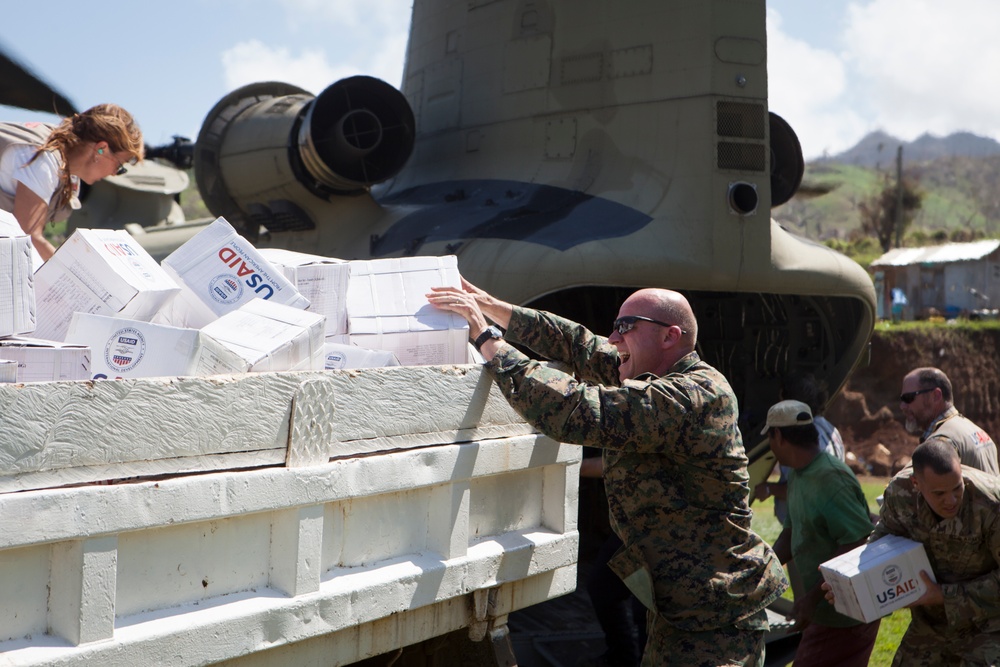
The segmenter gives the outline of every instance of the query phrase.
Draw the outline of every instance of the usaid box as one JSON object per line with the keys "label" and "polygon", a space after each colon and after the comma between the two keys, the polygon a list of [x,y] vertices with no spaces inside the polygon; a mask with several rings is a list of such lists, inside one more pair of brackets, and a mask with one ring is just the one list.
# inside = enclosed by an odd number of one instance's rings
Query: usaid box
{"label": "usaid box", "polygon": [[272,265],[221,216],[165,258],[162,263],[164,269],[182,288],[181,293],[157,315],[154,321],[180,327],[199,328],[255,299],[261,299],[302,309],[309,307],[309,302],[281,272]]}
{"label": "usaid box", "polygon": [[86,380],[91,378],[91,351],[88,346],[29,338],[12,337],[0,340],[0,359],[16,361],[17,365],[17,382],[67,381]]}
{"label": "usaid box", "polygon": [[197,330],[177,328],[146,322],[76,312],[71,320],[66,336],[66,341],[89,346],[91,353],[90,378],[101,379],[196,375],[195,367],[200,345],[200,335]]}
{"label": "usaid box", "polygon": [[874,542],[864,545],[821,564],[820,571],[826,582],[831,586],[835,599],[835,610],[857,620],[870,622],[908,605],[920,598],[927,589],[919,573],[922,569],[934,578],[923,544],[900,536],[888,535]]}
{"label": "usaid box", "polygon": [[37,255],[30,238],[22,232],[18,223],[11,213],[0,210],[0,337],[33,332],[36,327],[33,255]]}
{"label": "usaid box", "polygon": [[461,287],[456,256],[412,257],[350,262],[351,272],[347,303],[351,342],[361,347],[392,351],[402,365],[463,364],[468,362],[468,325],[463,317],[434,308],[425,297],[432,287],[447,286]]}
{"label": "usaid box", "polygon": [[[324,370],[324,335],[325,324],[323,316],[296,308],[260,299],[254,299],[207,325],[201,330],[203,335],[234,353],[244,362],[240,370],[249,371]],[[210,360],[201,360],[202,368],[206,368]],[[216,372],[231,372],[219,368]]]}
{"label": "usaid box", "polygon": [[63,341],[74,312],[88,313],[147,321],[170,299],[181,290],[129,233],[123,230],[77,229],[35,274],[37,324],[34,335],[39,338]]}
{"label": "usaid box", "polygon": [[348,332],[346,303],[350,274],[350,265],[341,260],[280,249],[270,248],[263,248],[259,250],[260,254],[284,274],[310,303],[308,310],[326,316],[326,337],[343,335]]}

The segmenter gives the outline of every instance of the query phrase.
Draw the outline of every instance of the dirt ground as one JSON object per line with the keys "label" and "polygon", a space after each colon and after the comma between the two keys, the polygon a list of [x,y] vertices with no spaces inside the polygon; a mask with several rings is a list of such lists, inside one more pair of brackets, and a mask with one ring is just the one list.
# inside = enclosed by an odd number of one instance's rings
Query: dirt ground
{"label": "dirt ground", "polygon": [[923,366],[936,366],[945,372],[952,381],[956,408],[990,433],[996,443],[1000,430],[1000,331],[959,329],[944,326],[917,332],[877,331],[872,339],[870,363],[854,372],[845,387],[827,409],[826,416],[841,431],[847,452],[854,454],[870,472],[878,476],[890,474],[907,463],[918,438],[907,433],[903,427],[898,398],[902,378],[911,369]]}

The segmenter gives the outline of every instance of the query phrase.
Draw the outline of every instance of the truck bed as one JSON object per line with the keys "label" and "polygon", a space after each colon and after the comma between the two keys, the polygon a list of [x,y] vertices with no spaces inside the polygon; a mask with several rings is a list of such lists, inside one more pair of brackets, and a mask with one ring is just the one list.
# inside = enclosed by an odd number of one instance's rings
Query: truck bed
{"label": "truck bed", "polygon": [[0,663],[9,664],[195,665],[221,662],[293,664],[346,664],[464,628],[476,639],[505,624],[507,613],[572,591],[576,581],[579,448],[556,443],[530,429],[510,407],[478,365],[110,381],[0,385],[0,462]]}

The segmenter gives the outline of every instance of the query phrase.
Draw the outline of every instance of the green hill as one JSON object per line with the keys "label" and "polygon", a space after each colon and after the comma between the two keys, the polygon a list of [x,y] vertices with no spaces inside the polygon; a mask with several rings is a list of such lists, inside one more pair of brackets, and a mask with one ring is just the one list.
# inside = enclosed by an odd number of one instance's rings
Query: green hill
{"label": "green hill", "polygon": [[[904,175],[913,179],[924,194],[923,204],[907,234],[906,246],[954,240],[964,241],[1000,235],[1000,156],[983,157],[946,157],[905,165]],[[894,172],[824,160],[807,164],[800,190],[792,200],[772,211],[772,217],[791,230],[815,240],[855,238],[860,230],[859,203],[871,197],[883,187],[886,178],[895,181]]]}

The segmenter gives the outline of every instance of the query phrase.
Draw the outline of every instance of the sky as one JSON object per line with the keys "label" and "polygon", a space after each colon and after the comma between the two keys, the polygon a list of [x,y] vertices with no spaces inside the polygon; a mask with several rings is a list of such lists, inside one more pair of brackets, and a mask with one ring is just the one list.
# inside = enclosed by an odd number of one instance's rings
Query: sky
{"label": "sky", "polygon": [[[116,102],[134,113],[150,145],[169,143],[175,134],[195,139],[206,115],[221,98],[241,85],[268,80],[288,82],[316,94],[344,76],[367,74],[400,86],[412,0],[175,0],[168,2],[109,0],[89,4],[56,0],[45,4],[53,19],[40,21],[37,3],[11,2],[4,6],[0,47],[83,109],[101,102]],[[1000,1],[991,0],[767,0],[769,108],[790,123],[799,138],[806,159],[842,152],[876,129],[908,141],[928,132],[941,137],[955,131],[968,131],[1000,140],[1000,43],[995,34],[1000,21]],[[33,114],[0,106],[0,117],[9,120],[58,120],[56,116]]]}

